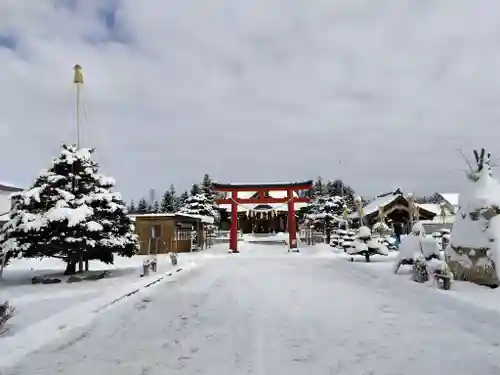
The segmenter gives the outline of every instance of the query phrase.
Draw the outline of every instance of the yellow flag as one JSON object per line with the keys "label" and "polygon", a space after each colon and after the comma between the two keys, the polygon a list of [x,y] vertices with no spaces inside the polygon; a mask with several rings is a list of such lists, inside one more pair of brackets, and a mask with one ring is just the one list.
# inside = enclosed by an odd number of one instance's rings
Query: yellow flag
{"label": "yellow flag", "polygon": [[415,204],[415,211],[414,209],[415,215],[415,220],[417,220],[417,222],[420,218],[420,206],[419,206]]}
{"label": "yellow flag", "polygon": [[74,67],[74,83],[77,84],[83,84],[84,80],[83,78],[82,67],[78,64],[77,63]]}

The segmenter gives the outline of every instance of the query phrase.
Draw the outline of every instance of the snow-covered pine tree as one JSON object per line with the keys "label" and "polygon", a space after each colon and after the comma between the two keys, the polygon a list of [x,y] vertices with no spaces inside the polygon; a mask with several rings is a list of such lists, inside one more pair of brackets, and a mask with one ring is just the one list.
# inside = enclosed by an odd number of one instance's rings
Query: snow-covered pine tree
{"label": "snow-covered pine tree", "polygon": [[323,195],[327,193],[326,191],[326,187],[323,181],[322,177],[319,176],[315,182],[314,181],[312,192],[312,196],[314,196]]}
{"label": "snow-covered pine tree", "polygon": [[338,196],[343,198],[343,203],[347,205],[349,211],[351,212],[355,210],[355,206],[354,201],[355,193],[353,189],[348,185],[344,184],[342,180],[338,179],[333,181],[328,181],[325,188],[327,194],[331,196]]}
{"label": "snow-covered pine tree", "polygon": [[189,197],[189,193],[186,191],[184,191],[181,195],[178,201],[178,209],[179,209],[184,205],[186,201]]}
{"label": "snow-covered pine tree", "polygon": [[156,200],[155,200],[152,206],[151,212],[154,213],[159,213],[160,211],[160,205],[158,201]]}
{"label": "snow-covered pine tree", "polygon": [[216,204],[217,194],[213,191],[212,184],[213,184],[212,180],[208,174],[205,174],[203,179],[201,183],[201,191],[206,197],[212,206],[213,211],[214,210],[215,214],[214,218],[215,222],[219,222],[220,220],[220,213],[218,205]]}
{"label": "snow-covered pine tree", "polygon": [[66,275],[76,272],[76,263],[85,259],[97,259],[112,264],[114,252],[124,256],[132,256],[138,248],[138,241],[130,219],[127,215],[127,209],[119,194],[109,191],[114,185],[114,180],[98,174],[98,164],[91,159],[94,149],[79,149],[75,146],[63,144],[61,155],[54,159],[50,169],[41,172],[32,187],[28,190],[17,195],[14,199],[14,207],[9,220],[4,226],[0,239],[3,249],[12,255],[31,258],[36,257],[52,257],[61,259],[67,262]]}
{"label": "snow-covered pine tree", "polygon": [[212,217],[218,221],[219,215],[218,211],[214,207],[213,202],[208,199],[204,193],[200,193],[195,195],[188,197],[185,201],[179,212],[183,214],[194,215],[198,215]]}
{"label": "snow-covered pine tree", "polygon": [[166,213],[175,213],[178,209],[178,204],[174,185],[171,185],[169,189],[163,194],[162,200],[160,208],[161,212]]}
{"label": "snow-covered pine tree", "polygon": [[202,191],[199,185],[197,184],[193,184],[191,188],[190,195],[193,196],[197,195],[198,194],[202,193]]}
{"label": "snow-covered pine tree", "polygon": [[136,213],[136,209],[134,200],[131,200],[128,210],[130,214]]}
{"label": "snow-covered pine tree", "polygon": [[215,199],[215,194],[212,188],[212,180],[208,174],[205,174],[201,184],[201,192],[205,194],[209,199]]}
{"label": "snow-covered pine tree", "polygon": [[330,244],[331,231],[335,223],[342,219],[342,214],[343,210],[341,197],[337,196],[331,196],[327,194],[316,194],[310,205],[310,214],[306,215],[309,219],[313,220],[314,224],[325,230],[326,238],[326,242]]}
{"label": "snow-covered pine tree", "polygon": [[141,213],[141,214],[149,212],[148,211],[148,206],[146,200],[143,198],[139,200],[138,205],[136,211],[137,213]]}

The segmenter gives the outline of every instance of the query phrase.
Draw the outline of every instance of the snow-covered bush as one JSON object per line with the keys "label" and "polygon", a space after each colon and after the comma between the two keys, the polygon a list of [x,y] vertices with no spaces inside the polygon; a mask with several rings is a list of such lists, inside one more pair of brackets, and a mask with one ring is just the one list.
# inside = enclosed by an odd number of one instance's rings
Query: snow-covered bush
{"label": "snow-covered bush", "polygon": [[429,275],[427,263],[425,257],[421,254],[415,256],[413,260],[412,275],[412,279],[417,282],[422,283],[423,283],[429,280]]}
{"label": "snow-covered bush", "polygon": [[428,267],[431,271],[435,280],[440,288],[446,290],[450,289],[453,279],[453,274],[450,269],[446,262],[441,260],[432,259],[432,260],[428,262]]}
{"label": "snow-covered bush", "polygon": [[382,221],[378,221],[380,222],[375,223],[372,228],[372,234],[375,235],[375,234],[381,237],[385,237],[390,236],[392,231],[391,230],[389,226],[384,222]]}
{"label": "snow-covered bush", "polygon": [[343,248],[345,252],[348,248],[349,248],[354,246],[355,232],[356,231],[350,230],[341,229],[338,229],[334,230],[330,244],[333,247],[339,248]]}
{"label": "snow-covered bush", "polygon": [[395,242],[396,242],[395,238],[391,237],[392,231],[390,227],[383,221],[379,221],[373,225],[372,230],[372,238],[376,239],[386,247],[391,250],[396,250]]}
{"label": "snow-covered bush", "polygon": [[353,242],[353,246],[346,249],[346,252],[350,255],[360,255],[365,257],[366,262],[370,262],[370,256],[378,254],[381,255],[388,255],[388,250],[386,246],[380,242],[379,238],[373,238],[371,234],[371,230],[367,227],[362,226],[358,230],[355,240]]}
{"label": "snow-covered bush", "polygon": [[446,249],[446,260],[456,279],[470,281],[480,284],[495,287],[500,285],[500,265],[500,183],[492,177],[490,154],[486,154],[483,148],[480,153],[474,150],[476,166],[468,172],[467,184],[459,199],[459,207],[451,235],[450,243]]}
{"label": "snow-covered bush", "polygon": [[421,224],[418,223],[413,226],[412,231],[409,235],[402,237],[396,259],[394,265],[394,272],[397,273],[401,265],[413,265],[416,258],[416,256],[422,256],[425,260],[440,259],[439,245],[437,240],[432,237],[427,237],[423,235]]}
{"label": "snow-covered bush", "polygon": [[0,335],[4,333],[8,330],[8,320],[12,318],[15,310],[7,301],[2,304],[0,304]]}
{"label": "snow-covered bush", "polygon": [[107,263],[113,263],[113,252],[123,256],[132,256],[138,250],[138,240],[131,221],[127,214],[127,209],[119,194],[111,191],[115,183],[113,179],[104,176],[98,173],[98,164],[92,160],[93,149],[79,149],[73,145],[63,145],[61,154],[54,159],[50,169],[42,171],[30,189],[13,197],[14,205],[9,221],[4,225],[0,239],[1,248],[12,256],[33,258],[50,257],[58,258],[67,262],[66,274],[75,273],[77,263],[84,260],[97,259]]}
{"label": "snow-covered bush", "polygon": [[363,226],[358,229],[357,238],[361,240],[362,241],[368,241],[371,237],[371,232],[370,228],[366,227],[367,226]]}

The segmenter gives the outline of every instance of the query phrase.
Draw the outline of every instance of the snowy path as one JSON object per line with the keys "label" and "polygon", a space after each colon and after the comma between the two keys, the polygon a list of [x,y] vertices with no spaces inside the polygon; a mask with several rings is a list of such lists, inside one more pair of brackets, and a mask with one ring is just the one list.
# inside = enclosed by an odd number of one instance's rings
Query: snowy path
{"label": "snowy path", "polygon": [[[208,374],[212,375],[267,374],[417,375],[470,374],[500,374],[500,315],[459,301],[420,285],[409,283],[394,284],[394,277],[371,272],[369,268],[339,259],[302,254],[284,254],[281,247],[265,247],[255,247],[250,253],[206,260],[203,266],[186,274],[175,281],[156,288],[155,293],[146,298],[138,296],[103,315],[90,327],[27,357],[20,367],[0,372],[4,375],[21,374],[58,374],[87,375],[91,373],[113,375]],[[259,256],[251,256],[253,250]]]}

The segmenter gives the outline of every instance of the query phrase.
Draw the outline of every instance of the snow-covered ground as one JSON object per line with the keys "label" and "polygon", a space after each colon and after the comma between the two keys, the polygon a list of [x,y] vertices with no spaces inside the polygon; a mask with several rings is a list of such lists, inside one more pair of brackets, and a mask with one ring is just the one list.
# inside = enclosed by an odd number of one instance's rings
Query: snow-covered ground
{"label": "snow-covered ground", "polygon": [[[15,260],[5,269],[3,277],[0,281],[0,301],[8,301],[16,309],[8,331],[0,337],[0,366],[18,359],[27,353],[40,347],[78,326],[87,324],[103,310],[130,293],[136,293],[151,284],[174,278],[178,276],[176,271],[180,269],[184,272],[197,266],[197,262],[203,259],[204,253],[188,253],[179,255],[179,263],[177,267],[173,267],[167,255],[158,255],[157,272],[152,272],[146,277],[141,277],[142,265],[147,256],[135,256],[131,258],[116,257],[114,266],[91,260],[89,274],[109,270],[109,275],[100,280],[71,283],[63,282],[68,278],[63,275],[65,264],[57,259],[27,259]],[[45,275],[62,279],[62,283],[31,285],[31,278],[37,275]]]}
{"label": "snow-covered ground", "polygon": [[456,290],[444,292],[409,281],[408,274],[394,275],[391,267],[394,259],[387,257],[374,258],[369,265],[361,261],[352,263],[341,253],[332,252],[330,247],[321,245],[304,249],[301,253],[287,253],[286,247],[243,244],[241,254],[231,255],[219,247],[198,255],[197,267],[144,293],[131,296],[113,309],[105,310],[88,325],[77,328],[26,357],[14,367],[0,371],[3,375],[49,373],[126,375],[131,374],[263,374],[406,374],[494,374],[500,372],[500,311],[454,296],[460,294],[497,296],[498,292],[483,288],[458,285]]}

